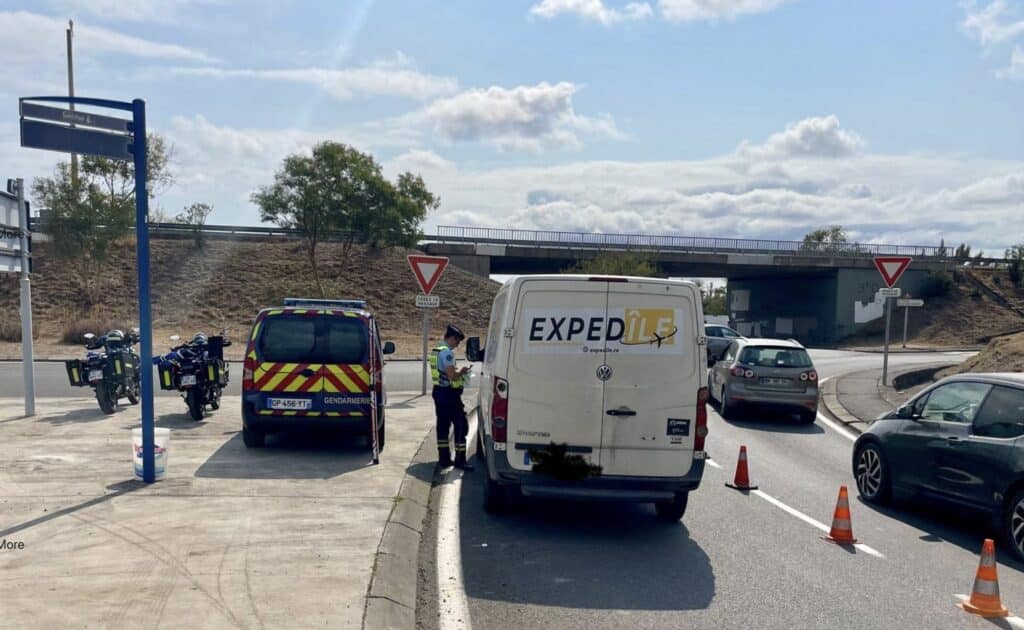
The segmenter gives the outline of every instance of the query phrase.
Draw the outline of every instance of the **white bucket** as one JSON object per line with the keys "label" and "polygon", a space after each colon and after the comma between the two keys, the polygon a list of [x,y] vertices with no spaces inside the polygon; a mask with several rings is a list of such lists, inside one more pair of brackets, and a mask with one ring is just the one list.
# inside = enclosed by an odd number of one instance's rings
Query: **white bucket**
{"label": "white bucket", "polygon": [[[165,475],[167,462],[170,437],[170,428],[154,428],[154,467],[156,480],[162,479]],[[142,428],[133,428],[132,435],[133,458],[135,477],[140,480],[144,479],[143,466]]]}

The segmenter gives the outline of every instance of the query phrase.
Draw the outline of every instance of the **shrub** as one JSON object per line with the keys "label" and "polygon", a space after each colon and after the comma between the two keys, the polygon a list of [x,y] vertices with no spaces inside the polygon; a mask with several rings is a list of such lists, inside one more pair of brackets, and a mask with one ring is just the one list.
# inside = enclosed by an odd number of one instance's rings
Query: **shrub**
{"label": "shrub", "polygon": [[64,328],[61,339],[63,343],[79,345],[85,343],[84,335],[87,333],[92,333],[98,336],[105,334],[108,330],[117,329],[127,333],[131,326],[105,318],[93,317],[88,317],[67,323]]}
{"label": "shrub", "polygon": [[932,271],[928,274],[921,286],[920,293],[922,298],[938,297],[946,295],[952,290],[953,285],[953,281],[949,273]]}
{"label": "shrub", "polygon": [[0,322],[0,341],[7,342],[19,342],[22,340],[21,321],[6,321]]}

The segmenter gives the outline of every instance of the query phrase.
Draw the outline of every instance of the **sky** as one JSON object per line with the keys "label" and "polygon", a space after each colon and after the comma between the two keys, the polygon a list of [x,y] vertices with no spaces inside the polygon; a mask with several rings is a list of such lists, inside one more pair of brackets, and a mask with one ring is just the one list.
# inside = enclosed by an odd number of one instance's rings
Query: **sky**
{"label": "sky", "polygon": [[391,178],[405,170],[421,174],[442,203],[423,225],[427,235],[445,225],[797,240],[816,227],[841,223],[855,241],[928,245],[965,242],[992,255],[1024,240],[1024,0],[443,0],[320,0],[0,0],[4,42],[0,49],[0,102],[8,102],[6,121],[0,117],[0,176],[32,178],[49,174],[63,155],[19,147],[16,101],[19,96],[67,94],[65,39],[67,19],[75,20],[75,83],[78,96],[147,101],[149,127],[172,144],[175,185],[159,193],[154,204],[171,217],[192,201],[213,204],[210,223],[257,225],[260,219],[249,195],[271,181],[283,158],[325,140],[344,142],[374,155]]}

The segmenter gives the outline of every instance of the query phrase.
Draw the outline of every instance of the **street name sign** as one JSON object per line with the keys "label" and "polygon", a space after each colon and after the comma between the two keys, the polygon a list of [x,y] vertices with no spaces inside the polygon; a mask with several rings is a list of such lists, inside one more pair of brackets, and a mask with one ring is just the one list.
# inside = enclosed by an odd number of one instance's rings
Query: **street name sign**
{"label": "street name sign", "polygon": [[878,290],[878,296],[885,298],[899,298],[901,295],[901,288],[897,287],[892,288],[882,288]]}
{"label": "street name sign", "polygon": [[447,257],[443,257],[420,255],[409,255],[407,258],[416,279],[423,293],[429,295],[436,285],[448,264],[449,260]]}
{"label": "street name sign", "polygon": [[904,299],[897,299],[896,306],[900,308],[915,307],[924,307],[924,299],[916,299],[906,298]]}
{"label": "street name sign", "polygon": [[887,287],[891,287],[897,282],[911,262],[912,258],[908,256],[886,256],[882,257],[875,257],[873,260],[875,265]]}
{"label": "street name sign", "polygon": [[36,103],[21,101],[20,106],[21,117],[25,118],[56,122],[66,124],[73,124],[77,127],[88,127],[116,132],[122,134],[130,134],[130,123],[129,119],[94,114],[89,112],[75,111],[69,109],[47,106]]}
{"label": "street name sign", "polygon": [[440,299],[438,296],[428,295],[417,295],[415,301],[416,308],[440,308]]}

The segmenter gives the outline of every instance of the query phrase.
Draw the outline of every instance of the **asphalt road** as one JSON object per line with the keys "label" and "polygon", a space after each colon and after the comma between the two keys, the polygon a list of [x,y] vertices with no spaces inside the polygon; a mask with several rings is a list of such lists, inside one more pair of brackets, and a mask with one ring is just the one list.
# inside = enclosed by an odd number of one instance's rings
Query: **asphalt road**
{"label": "asphalt road", "polygon": [[[36,362],[34,366],[36,395],[40,398],[75,397],[92,397],[92,391],[88,388],[76,388],[69,385],[63,362]],[[421,387],[421,363],[417,361],[392,361],[386,363],[384,375],[386,385],[389,391],[398,392],[419,391]],[[22,362],[0,362],[0,397],[19,397],[24,395],[22,368]],[[231,363],[231,379],[224,395],[241,396],[241,363]],[[155,396],[178,396],[178,392],[155,389]],[[473,374],[479,374],[478,367]],[[476,381],[471,381],[471,389]],[[154,379],[156,374],[154,366]]]}
{"label": "asphalt road", "polygon": [[[489,516],[482,511],[481,465],[464,479],[459,509],[463,576],[473,628],[861,628],[992,628],[991,622],[969,616],[955,606],[955,594],[970,594],[983,538],[990,534],[985,519],[934,505],[904,504],[882,510],[860,502],[850,468],[852,440],[822,421],[803,427],[786,418],[751,412],[744,419],[726,421],[710,412],[708,450],[717,466],[706,466],[702,487],[691,494],[687,513],[681,524],[660,524],[649,505],[587,504],[529,501],[503,516]],[[840,486],[850,486],[853,534],[884,557],[831,545],[806,517],[829,526]],[[822,378],[879,365],[882,356],[817,350],[811,353]],[[1024,613],[1024,565],[999,552],[999,573],[1003,603]],[[751,478],[764,494],[739,492],[723,485],[732,479],[739,446],[748,446]],[[930,354],[892,356],[894,367],[965,356]],[[999,621],[996,627],[1012,627],[1009,622]]]}

